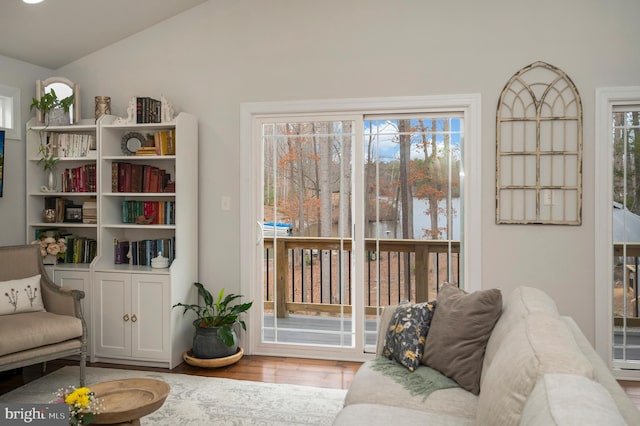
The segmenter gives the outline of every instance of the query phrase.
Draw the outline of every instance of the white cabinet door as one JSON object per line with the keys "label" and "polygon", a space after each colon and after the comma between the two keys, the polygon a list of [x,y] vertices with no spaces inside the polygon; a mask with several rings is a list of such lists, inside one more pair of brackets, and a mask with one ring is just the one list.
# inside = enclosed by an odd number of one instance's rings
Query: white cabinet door
{"label": "white cabinet door", "polygon": [[132,325],[131,318],[131,275],[126,273],[105,273],[95,272],[94,277],[94,310],[95,316],[94,332],[95,356],[121,357],[131,357],[131,349]]}
{"label": "white cabinet door", "polygon": [[132,330],[132,358],[162,360],[168,360],[170,356],[170,341],[169,336],[170,304],[169,275],[141,274],[132,274],[132,308],[131,312]]}

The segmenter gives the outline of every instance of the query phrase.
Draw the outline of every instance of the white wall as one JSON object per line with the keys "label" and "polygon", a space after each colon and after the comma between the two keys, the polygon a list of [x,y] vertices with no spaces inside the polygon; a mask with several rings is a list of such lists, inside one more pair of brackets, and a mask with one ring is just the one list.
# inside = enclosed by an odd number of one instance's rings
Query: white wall
{"label": "white wall", "polygon": [[[340,0],[316,1],[271,0],[212,0],[191,10],[62,68],[58,73],[81,83],[82,117],[92,117],[94,95],[112,96],[112,113],[125,117],[127,102],[133,96],[167,96],[179,110],[194,113],[200,119],[200,282],[238,292],[243,259],[239,246],[240,227],[253,225],[239,223],[239,104],[244,101],[395,96],[464,93],[482,93],[483,240],[483,287],[501,287],[505,292],[522,283],[539,287],[554,296],[562,313],[573,316],[592,342],[594,334],[594,91],[597,86],[638,85],[640,76],[639,27],[640,3],[636,0],[461,0],[453,2],[416,0]],[[563,69],[573,80],[581,94],[584,113],[583,224],[579,226],[496,225],[494,220],[495,178],[495,110],[499,94],[509,78],[521,68],[539,59]],[[232,211],[220,211],[221,196],[231,195]]]}
{"label": "white wall", "polygon": [[0,55],[0,84],[20,89],[21,140],[5,139],[4,176],[3,195],[0,199],[0,245],[25,244],[26,217],[25,213],[26,207],[25,193],[26,189],[25,162],[26,151],[25,146],[25,134],[24,127],[26,122],[32,114],[29,110],[32,99],[35,95],[35,84],[36,80],[45,78],[53,74],[51,70],[6,57]]}

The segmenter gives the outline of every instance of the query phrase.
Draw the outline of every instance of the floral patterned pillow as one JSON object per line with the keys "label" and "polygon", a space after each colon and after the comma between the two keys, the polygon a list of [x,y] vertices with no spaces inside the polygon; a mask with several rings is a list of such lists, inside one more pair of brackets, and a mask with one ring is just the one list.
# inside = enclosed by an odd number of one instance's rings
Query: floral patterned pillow
{"label": "floral patterned pillow", "polygon": [[41,296],[40,285],[41,274],[27,278],[5,281],[0,282],[0,315],[13,314],[25,312],[41,311],[45,310]]}
{"label": "floral patterned pillow", "polygon": [[413,371],[419,366],[424,350],[424,346],[436,305],[435,301],[418,304],[407,304],[399,306],[394,313],[389,323],[383,349],[383,355],[388,358],[397,361],[411,371]]}

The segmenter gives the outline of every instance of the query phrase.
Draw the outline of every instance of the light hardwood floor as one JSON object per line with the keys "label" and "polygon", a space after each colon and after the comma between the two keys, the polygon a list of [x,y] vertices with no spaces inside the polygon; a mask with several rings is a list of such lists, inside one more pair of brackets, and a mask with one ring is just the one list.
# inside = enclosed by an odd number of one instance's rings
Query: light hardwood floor
{"label": "light hardwood floor", "polygon": [[[165,369],[97,363],[87,365],[99,367],[148,370],[213,377],[218,377],[274,383],[283,383],[342,389],[348,389],[361,363],[357,362],[335,361],[308,359],[273,357],[252,355],[245,356],[234,365],[215,369],[204,369],[182,364],[172,370]],[[21,372],[6,372],[0,373],[0,395],[19,387],[46,374],[68,365],[76,365],[73,361],[58,360],[47,363],[47,372],[43,374],[41,364],[23,368]],[[640,409],[640,381],[620,381],[620,384],[638,408]]]}
{"label": "light hardwood floor", "polygon": [[[357,362],[333,361],[293,358],[272,357],[251,355],[245,356],[236,363],[226,367],[211,369],[205,369],[191,366],[184,363],[171,370],[166,369],[98,363],[88,363],[88,366],[127,369],[148,370],[213,377],[218,377],[274,383],[283,383],[341,389],[348,389],[361,363]],[[42,373],[42,364],[26,367],[19,371],[6,372],[0,373],[0,395],[21,386],[46,374],[68,365],[78,365],[73,361],[58,360],[47,363],[46,373]]]}

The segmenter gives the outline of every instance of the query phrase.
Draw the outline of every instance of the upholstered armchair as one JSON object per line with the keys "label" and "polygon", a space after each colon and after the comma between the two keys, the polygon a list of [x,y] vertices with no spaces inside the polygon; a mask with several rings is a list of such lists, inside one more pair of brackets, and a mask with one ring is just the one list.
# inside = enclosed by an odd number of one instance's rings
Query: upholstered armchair
{"label": "upholstered armchair", "polygon": [[60,287],[53,283],[45,271],[39,246],[35,245],[0,247],[0,371],[3,371],[74,355],[79,355],[80,376],[79,385],[84,386],[87,345],[87,328],[82,313],[80,301],[84,296],[84,292]]}

